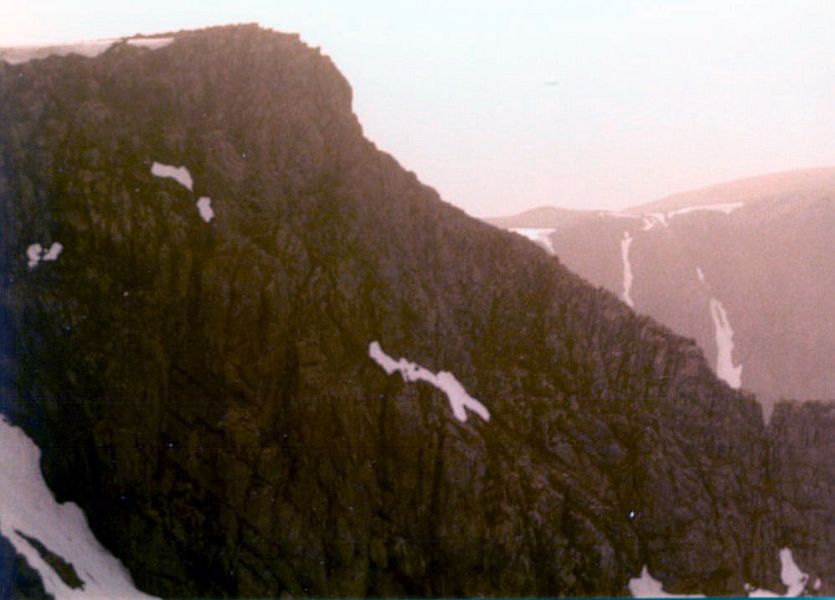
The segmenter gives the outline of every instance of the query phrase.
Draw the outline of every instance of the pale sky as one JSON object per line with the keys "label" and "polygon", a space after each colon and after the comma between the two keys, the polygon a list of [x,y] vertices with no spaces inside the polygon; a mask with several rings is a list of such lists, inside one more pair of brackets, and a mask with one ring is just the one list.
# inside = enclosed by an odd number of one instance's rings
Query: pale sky
{"label": "pale sky", "polygon": [[676,192],[750,175],[797,168],[835,165],[835,0],[684,1],[540,0],[495,2],[468,0],[205,0],[185,3],[174,0],[0,0],[0,46],[90,39],[253,21],[278,30],[301,33],[302,39],[330,56],[353,85],[356,111],[367,136],[450,201],[475,216],[509,214],[540,205],[615,209],[646,202]]}

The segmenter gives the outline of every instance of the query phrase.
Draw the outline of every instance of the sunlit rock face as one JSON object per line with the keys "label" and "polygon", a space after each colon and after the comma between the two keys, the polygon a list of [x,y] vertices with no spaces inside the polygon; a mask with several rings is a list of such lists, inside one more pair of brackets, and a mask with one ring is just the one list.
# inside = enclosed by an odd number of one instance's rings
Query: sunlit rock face
{"label": "sunlit rock face", "polygon": [[[645,565],[667,592],[744,593],[745,583],[771,590],[780,583],[779,549],[804,545],[802,531],[776,532],[769,503],[776,502],[767,467],[769,440],[756,399],[719,381],[695,343],[630,310],[616,295],[590,286],[528,240],[466,217],[365,139],[351,108],[351,88],[328,59],[290,35],[243,26],[179,33],[159,48],[118,42],[96,56],[56,56],[0,67],[0,200],[3,336],[0,340],[4,412],[41,447],[44,476],[58,499],[78,503],[99,541],[123,563],[141,592],[169,597],[623,595]],[[640,237],[631,233],[632,296],[640,309]],[[28,267],[27,248],[35,242],[48,249],[61,242],[60,258]],[[822,548],[814,564],[832,563],[832,548]],[[732,308],[727,309],[736,344],[741,334]],[[622,224],[613,251],[620,268]]]}

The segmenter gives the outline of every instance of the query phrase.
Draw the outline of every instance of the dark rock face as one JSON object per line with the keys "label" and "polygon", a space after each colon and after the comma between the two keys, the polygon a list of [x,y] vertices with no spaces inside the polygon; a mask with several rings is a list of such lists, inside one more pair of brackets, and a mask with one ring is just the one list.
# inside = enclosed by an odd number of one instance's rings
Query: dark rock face
{"label": "dark rock face", "polygon": [[0,535],[0,598],[35,600],[49,600],[53,597],[46,593],[39,574],[29,566],[24,558],[16,553],[13,545],[4,537]]}
{"label": "dark rock face", "polygon": [[[625,595],[627,582],[646,564],[667,590],[741,594],[744,583],[777,587],[779,540],[771,534],[767,435],[756,400],[717,381],[695,344],[632,312],[608,292],[593,288],[520,237],[469,219],[366,140],[351,110],[351,89],[329,60],[291,36],[244,26],[178,34],[172,45],[155,51],[118,44],[94,60],[67,56],[0,68],[0,209],[2,216],[3,309],[9,324],[2,360],[14,376],[6,408],[44,450],[44,474],[57,496],[82,505],[98,537],[127,565],[141,590],[165,596],[324,596]],[[387,375],[367,354],[375,339],[396,359],[402,355],[434,372],[447,369],[490,410],[491,419],[454,420],[446,397],[431,386]],[[189,168],[195,190],[150,174],[154,161]],[[58,241],[64,249],[58,260],[27,267],[26,247]],[[193,204],[199,196],[211,196],[215,219],[204,223]],[[815,565],[833,564],[832,548],[821,547]]]}
{"label": "dark rock face", "polygon": [[804,403],[786,403],[778,404],[769,429],[770,461],[769,482],[775,491],[775,504],[780,516],[772,521],[776,524],[775,536],[785,544],[793,546],[798,562],[818,574],[822,582],[823,593],[831,595],[834,589],[832,583],[835,579],[835,563],[829,554],[835,538],[835,438],[835,403],[808,402]]}

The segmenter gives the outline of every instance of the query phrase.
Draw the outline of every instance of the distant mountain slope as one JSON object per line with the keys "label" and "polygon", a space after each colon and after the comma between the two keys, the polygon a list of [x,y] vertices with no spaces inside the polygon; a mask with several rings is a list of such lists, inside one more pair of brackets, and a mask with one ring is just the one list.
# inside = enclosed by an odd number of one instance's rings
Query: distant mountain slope
{"label": "distant mountain slope", "polygon": [[558,207],[538,207],[517,215],[506,217],[489,218],[489,222],[502,228],[523,227],[556,228],[566,227],[578,221],[588,217],[587,211],[556,208]]}
{"label": "distant mountain slope", "polygon": [[806,509],[770,480],[769,436],[754,398],[717,380],[694,343],[631,311],[610,292],[594,288],[524,239],[466,217],[366,140],[351,109],[351,88],[328,59],[290,35],[241,26],[175,34],[173,42],[157,49],[118,42],[96,57],[56,56],[0,67],[0,316],[8,325],[0,339],[4,410],[42,447],[45,476],[59,498],[79,503],[99,539],[128,567],[139,590],[167,597],[622,595],[645,568],[671,592],[742,593],[746,584],[780,590],[780,548],[803,547],[803,567],[814,579],[834,563],[833,548],[790,522],[779,528],[772,506],[788,505],[781,514],[805,523]]}
{"label": "distant mountain slope", "polygon": [[696,339],[721,378],[755,392],[768,411],[778,398],[835,398],[835,370],[831,369],[835,348],[835,269],[831,260],[835,253],[835,169],[814,169],[754,178],[679,195],[622,213],[587,212],[558,223],[548,218],[532,219],[530,213],[491,221],[505,227],[550,227],[547,240],[562,262],[583,277],[628,299],[638,312],[648,314],[682,334]]}
{"label": "distant mountain slope", "polygon": [[765,200],[775,200],[815,198],[825,194],[829,198],[835,187],[835,167],[822,167],[820,168],[792,170],[745,178],[672,195],[660,200],[637,206],[627,211],[633,213],[665,212],[692,206],[736,202],[753,203]]}

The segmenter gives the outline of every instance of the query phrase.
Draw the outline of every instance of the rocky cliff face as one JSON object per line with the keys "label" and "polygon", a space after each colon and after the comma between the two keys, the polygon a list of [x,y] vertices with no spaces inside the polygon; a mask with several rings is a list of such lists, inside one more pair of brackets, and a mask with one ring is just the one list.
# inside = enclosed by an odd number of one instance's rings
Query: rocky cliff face
{"label": "rocky cliff face", "polygon": [[833,593],[831,583],[835,577],[835,563],[827,555],[835,535],[835,448],[835,403],[804,402],[788,403],[778,403],[769,432],[769,470],[767,475],[779,516],[773,519],[777,537],[794,545],[798,561],[818,573],[823,583],[829,582],[828,595]]}
{"label": "rocky cliff face", "polygon": [[[623,595],[643,565],[671,591],[741,593],[745,583],[779,588],[779,544],[810,539],[794,529],[783,540],[773,534],[767,432],[755,399],[716,380],[696,344],[631,311],[611,293],[593,288],[527,241],[466,217],[365,139],[351,109],[351,89],[329,60],[289,35],[243,26],[177,34],[171,44],[156,50],[118,42],[95,59],[70,55],[0,67],[0,209],[2,213],[2,310],[9,327],[3,339],[4,409],[42,446],[45,476],[58,496],[83,506],[99,539],[127,565],[141,590],[162,596],[399,595]],[[489,411],[489,421],[470,411],[465,422],[454,417],[447,395],[432,385],[388,372],[368,352],[374,341],[396,361],[401,355],[449,385],[445,371]],[[810,565],[832,564],[832,548],[815,546],[821,553]],[[796,498],[781,495],[774,506],[792,507]],[[212,215],[197,208],[208,197]]]}

